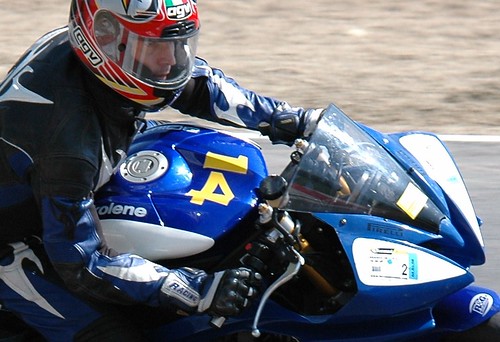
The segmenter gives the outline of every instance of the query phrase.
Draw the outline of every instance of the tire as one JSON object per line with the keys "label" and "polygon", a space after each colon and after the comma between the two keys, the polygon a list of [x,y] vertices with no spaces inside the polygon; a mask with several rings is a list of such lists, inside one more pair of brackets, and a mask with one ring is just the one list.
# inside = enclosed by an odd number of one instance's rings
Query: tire
{"label": "tire", "polygon": [[489,319],[478,326],[471,329],[467,331],[452,334],[443,339],[443,341],[448,342],[471,342],[475,341],[480,342],[496,342],[500,341],[500,313],[497,313]]}

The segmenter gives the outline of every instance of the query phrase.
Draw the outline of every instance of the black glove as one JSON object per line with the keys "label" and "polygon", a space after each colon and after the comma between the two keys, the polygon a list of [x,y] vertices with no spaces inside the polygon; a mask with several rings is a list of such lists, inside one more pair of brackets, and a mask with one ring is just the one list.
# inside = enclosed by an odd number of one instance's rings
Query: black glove
{"label": "black glove", "polygon": [[206,284],[204,287],[202,297],[198,306],[198,312],[206,312],[214,316],[221,316],[225,317],[237,315],[245,308],[249,306],[251,299],[255,298],[261,283],[261,275],[245,268],[238,268],[215,273],[210,279],[205,280]]}
{"label": "black glove", "polygon": [[242,310],[250,304],[250,300],[256,296],[262,278],[260,274],[245,268],[232,269],[214,273],[213,275],[208,275],[202,270],[185,267],[183,268],[169,270],[161,289],[160,298],[160,304],[168,306],[173,305],[188,314],[199,312],[206,312],[214,316],[221,316],[225,317],[239,314]]}
{"label": "black glove", "polygon": [[292,145],[296,139],[300,138],[307,137],[313,132],[317,124],[323,113],[323,109],[308,109],[300,108],[280,107],[272,114],[270,122],[261,122],[259,125],[259,129],[262,134],[268,136],[273,143]]}

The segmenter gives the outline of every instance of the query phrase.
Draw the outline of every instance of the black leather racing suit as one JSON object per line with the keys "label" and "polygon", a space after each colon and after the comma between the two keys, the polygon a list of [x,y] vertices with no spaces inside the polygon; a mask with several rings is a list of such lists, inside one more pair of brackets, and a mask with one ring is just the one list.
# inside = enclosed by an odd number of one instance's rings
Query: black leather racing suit
{"label": "black leather racing suit", "polygon": [[[155,306],[174,304],[187,311],[194,310],[196,298],[177,298],[168,292],[167,285],[174,281],[180,282],[198,292],[207,275],[202,271],[193,273],[182,270],[169,270],[137,256],[125,254],[118,255],[108,248],[103,238],[91,194],[108,179],[124,156],[144,114],[138,107],[108,88],[85,68],[74,55],[68,41],[67,28],[62,28],[49,33],[34,44],[11,70],[0,86],[0,246],[38,236],[51,263],[68,288],[79,295],[112,303],[139,303]],[[185,113],[255,129],[260,121],[268,121],[275,110],[288,104],[263,97],[245,89],[216,69],[211,68],[202,59],[197,59],[192,79],[180,95],[171,105]],[[36,302],[38,294],[45,296],[33,279],[20,289],[8,285],[4,291],[0,287],[0,301],[11,310],[24,317],[28,316],[19,301],[10,302],[5,294],[8,289],[19,294],[32,285],[36,292],[22,297],[26,300]],[[68,317],[64,302],[56,303],[45,300],[35,306],[58,317]],[[35,316],[40,314],[33,312],[30,324],[43,329]],[[0,269],[0,279],[8,284],[9,273]],[[19,258],[22,264],[33,255]]]}

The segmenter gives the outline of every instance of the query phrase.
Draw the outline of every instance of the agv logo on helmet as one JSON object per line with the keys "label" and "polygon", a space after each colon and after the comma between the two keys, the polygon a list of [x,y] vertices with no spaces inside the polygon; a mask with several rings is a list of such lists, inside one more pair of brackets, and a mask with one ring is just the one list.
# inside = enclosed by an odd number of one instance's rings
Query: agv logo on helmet
{"label": "agv logo on helmet", "polygon": [[75,27],[72,33],[74,38],[82,52],[90,63],[95,67],[100,66],[104,61],[87,40],[80,27]]}
{"label": "agv logo on helmet", "polygon": [[167,16],[170,20],[182,20],[187,18],[193,13],[192,2],[189,0],[166,0]]}

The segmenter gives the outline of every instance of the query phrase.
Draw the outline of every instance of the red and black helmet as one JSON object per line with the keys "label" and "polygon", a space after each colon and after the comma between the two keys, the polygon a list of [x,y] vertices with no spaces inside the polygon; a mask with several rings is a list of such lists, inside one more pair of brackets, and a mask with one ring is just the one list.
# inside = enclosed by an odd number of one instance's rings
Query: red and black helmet
{"label": "red and black helmet", "polygon": [[100,80],[123,96],[142,105],[145,109],[157,110],[167,105],[176,91],[183,88],[191,76],[195,58],[198,34],[200,25],[197,6],[194,0],[72,0],[69,27],[69,32],[71,44],[77,55],[82,61]]}

